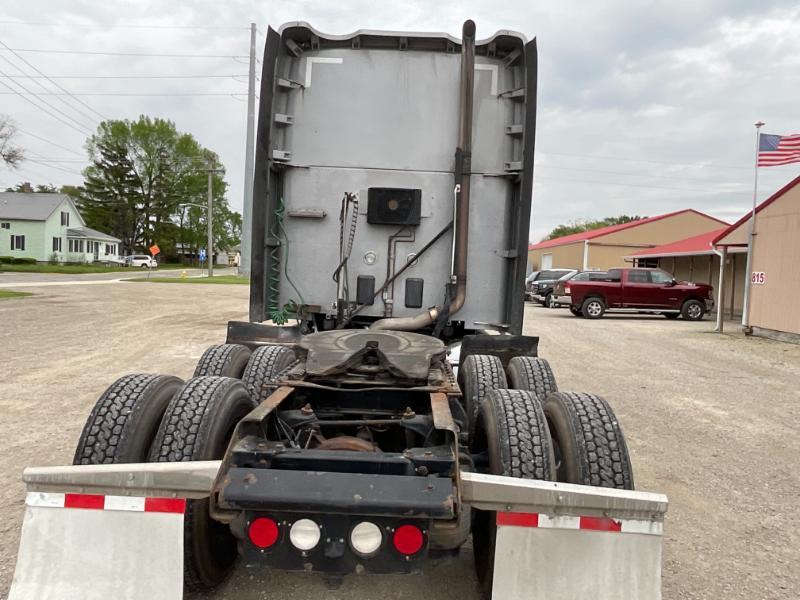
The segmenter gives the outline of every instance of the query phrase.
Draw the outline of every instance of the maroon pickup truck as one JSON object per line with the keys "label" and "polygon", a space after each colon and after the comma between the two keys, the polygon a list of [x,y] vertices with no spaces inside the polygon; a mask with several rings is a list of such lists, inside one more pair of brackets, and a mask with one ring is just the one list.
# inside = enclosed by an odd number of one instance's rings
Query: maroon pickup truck
{"label": "maroon pickup truck", "polygon": [[685,320],[700,321],[713,307],[713,288],[708,285],[676,281],[671,274],[659,269],[622,268],[610,269],[602,280],[566,281],[564,293],[570,297],[570,309],[574,315],[592,319],[601,318],[606,311],[620,312],[659,313],[668,318],[675,319],[682,315]]}

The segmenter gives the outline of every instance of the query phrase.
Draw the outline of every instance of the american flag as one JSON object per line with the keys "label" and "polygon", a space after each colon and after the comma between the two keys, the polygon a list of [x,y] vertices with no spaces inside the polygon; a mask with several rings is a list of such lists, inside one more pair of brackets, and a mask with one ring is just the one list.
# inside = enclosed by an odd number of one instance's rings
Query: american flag
{"label": "american flag", "polygon": [[800,134],[787,135],[785,136],[765,134],[760,134],[759,139],[758,166],[760,167],[784,165],[796,162],[800,162]]}

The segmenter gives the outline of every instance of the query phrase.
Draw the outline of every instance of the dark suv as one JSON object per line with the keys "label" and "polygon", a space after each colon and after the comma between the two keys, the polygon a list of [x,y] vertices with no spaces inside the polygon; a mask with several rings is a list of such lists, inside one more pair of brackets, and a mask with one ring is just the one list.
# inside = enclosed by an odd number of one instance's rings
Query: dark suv
{"label": "dark suv", "polygon": [[577,271],[573,269],[550,269],[539,272],[535,280],[530,282],[529,286],[529,299],[540,302],[543,306],[552,307],[553,288],[556,282],[564,277],[574,275]]}

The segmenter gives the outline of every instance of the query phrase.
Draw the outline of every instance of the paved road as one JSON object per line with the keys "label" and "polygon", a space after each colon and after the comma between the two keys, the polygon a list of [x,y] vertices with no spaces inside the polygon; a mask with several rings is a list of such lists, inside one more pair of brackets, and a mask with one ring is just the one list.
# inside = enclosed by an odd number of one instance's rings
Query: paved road
{"label": "paved road", "polygon": [[[110,283],[130,279],[148,277],[148,271],[144,269],[135,269],[115,272],[75,274],[47,273],[0,272],[0,288],[10,288],[41,287],[47,285],[65,285]],[[181,269],[166,269],[150,271],[149,276],[153,278],[166,277],[179,277],[184,270],[188,277],[200,277],[206,275],[204,270],[193,268]],[[231,269],[216,269],[214,275],[229,275],[235,272]]]}
{"label": "paved road", "polygon": [[[800,346],[710,333],[711,324],[625,316],[589,321],[530,305],[526,312],[526,333],[542,336],[541,354],[550,359],[562,390],[594,391],[606,396],[616,409],[632,452],[637,488],[666,492],[672,501],[666,524],[663,586],[665,599],[766,598],[796,600],[800,586],[800,538],[794,525],[800,518],[798,456],[800,452]],[[70,463],[76,439],[93,403],[107,384],[126,372],[169,372],[187,378],[205,347],[224,338],[226,321],[247,317],[247,286],[191,286],[120,283],[95,287],[79,285],[41,287],[29,298],[0,301],[0,320],[4,334],[0,354],[0,597],[4,596],[12,574],[24,495],[18,474],[25,465]],[[323,593],[328,600],[380,599],[473,600],[477,598],[468,547],[456,561],[413,576],[349,577],[339,591],[328,592],[317,576],[241,570],[215,593],[191,598],[299,600]]]}

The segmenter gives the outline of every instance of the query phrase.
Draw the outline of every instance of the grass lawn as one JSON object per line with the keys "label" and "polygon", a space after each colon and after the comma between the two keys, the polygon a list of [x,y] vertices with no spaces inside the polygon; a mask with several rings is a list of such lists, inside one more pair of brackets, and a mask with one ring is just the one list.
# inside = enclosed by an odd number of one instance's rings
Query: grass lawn
{"label": "grass lawn", "polygon": [[[40,264],[24,265],[0,264],[0,272],[23,272],[46,273],[76,274],[93,273],[123,272],[138,271],[146,272],[146,269],[133,269],[129,267],[97,265],[89,264],[84,265]],[[166,264],[160,264],[157,270],[189,269],[194,267],[181,264]]]}
{"label": "grass lawn", "polygon": [[31,293],[0,289],[0,300],[5,299],[16,298],[28,296],[32,295]]}
{"label": "grass lawn", "polygon": [[137,282],[164,283],[199,284],[236,284],[249,285],[249,278],[242,277],[231,275],[223,275],[225,276],[203,277],[190,277],[184,278],[176,277],[132,278],[124,281]]}

